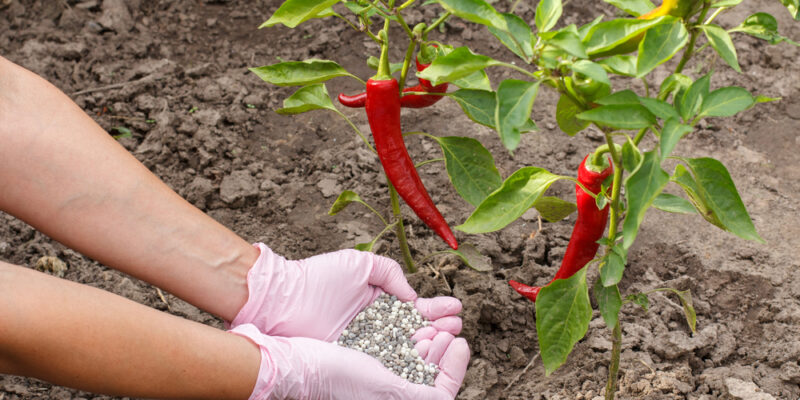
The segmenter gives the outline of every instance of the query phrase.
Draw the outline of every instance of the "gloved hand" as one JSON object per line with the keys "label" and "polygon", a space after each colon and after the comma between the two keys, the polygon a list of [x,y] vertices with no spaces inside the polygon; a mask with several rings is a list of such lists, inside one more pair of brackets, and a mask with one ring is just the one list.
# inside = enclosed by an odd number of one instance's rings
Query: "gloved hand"
{"label": "gloved hand", "polygon": [[250,339],[259,346],[261,353],[261,364],[258,378],[250,399],[261,399],[280,400],[286,399],[307,400],[450,400],[454,399],[463,381],[470,355],[468,345],[462,337],[452,340],[440,357],[429,361],[439,365],[439,372],[435,380],[435,386],[414,384],[390,372],[376,359],[364,353],[319,340],[299,337],[290,338],[264,335],[253,324],[244,324],[233,328],[231,332]]}
{"label": "gloved hand", "polygon": [[[451,297],[419,298],[407,281],[400,266],[394,260],[371,253],[354,250],[345,250],[319,255],[303,260],[291,261],[275,254],[264,244],[256,243],[262,254],[248,273],[247,279],[249,294],[248,300],[231,323],[232,327],[251,322],[264,333],[271,336],[295,337],[299,336],[332,342],[338,339],[341,333],[355,316],[384,292],[395,296],[402,301],[413,301],[421,315],[431,321],[431,325],[418,331],[422,333],[418,340],[431,339],[440,334],[444,336],[437,344],[437,351],[443,351],[456,334],[461,332],[462,320],[454,315],[461,311],[461,302]],[[427,352],[430,343],[418,350]]]}

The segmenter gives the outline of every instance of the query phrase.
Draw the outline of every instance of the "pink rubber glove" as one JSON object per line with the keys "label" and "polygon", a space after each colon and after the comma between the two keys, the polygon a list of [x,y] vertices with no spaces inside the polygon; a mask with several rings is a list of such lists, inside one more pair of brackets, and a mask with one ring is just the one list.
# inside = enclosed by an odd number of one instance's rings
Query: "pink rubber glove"
{"label": "pink rubber glove", "polygon": [[[441,332],[447,332],[451,338],[461,332],[462,320],[455,315],[461,311],[462,303],[453,297],[419,298],[407,281],[399,264],[393,260],[368,252],[345,250],[319,255],[303,260],[291,261],[275,254],[264,244],[256,243],[262,254],[248,273],[247,279],[249,294],[248,300],[231,323],[232,327],[251,322],[264,333],[273,336],[314,338],[328,342],[335,341],[353,318],[383,292],[396,296],[400,301],[414,301],[416,307],[422,316],[432,321],[432,325],[425,328],[424,338],[432,337]],[[450,341],[441,341],[438,351],[444,351]]]}
{"label": "pink rubber glove", "polygon": [[255,400],[269,399],[274,400],[290,399],[303,400],[450,400],[454,399],[462,383],[469,360],[470,351],[466,342],[462,337],[453,340],[435,363],[440,369],[433,386],[414,384],[390,372],[376,359],[364,353],[319,340],[299,337],[289,338],[263,335],[252,323],[236,326],[231,332],[248,338],[259,346],[262,358],[258,378],[250,399]]}

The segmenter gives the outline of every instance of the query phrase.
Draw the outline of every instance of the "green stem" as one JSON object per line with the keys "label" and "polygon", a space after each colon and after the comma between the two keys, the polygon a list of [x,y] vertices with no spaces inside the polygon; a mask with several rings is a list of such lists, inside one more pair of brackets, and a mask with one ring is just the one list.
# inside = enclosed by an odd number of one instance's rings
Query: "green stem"
{"label": "green stem", "polygon": [[344,21],[354,29],[357,31],[360,31],[360,29],[353,23],[347,18],[337,13],[334,13],[334,16]]}
{"label": "green stem", "polygon": [[413,32],[412,30],[407,24],[403,18],[399,11],[395,11],[394,14],[398,21],[405,31],[409,37],[413,39]]}
{"label": "green stem", "polygon": [[[616,146],[610,133],[605,133],[608,148],[612,156],[612,162],[614,166],[613,185],[610,206],[609,242],[613,244],[616,239],[618,227],[620,211],[620,197],[622,176],[623,168],[620,157],[616,150]],[[619,320],[613,330],[611,362],[609,366],[609,372],[605,396],[605,400],[613,400],[616,392],[618,377],[621,348],[621,320]]]}
{"label": "green stem", "polygon": [[[692,56],[694,52],[697,39],[699,35],[700,29],[695,26],[691,30],[689,45],[684,52],[682,57],[677,67],[676,68],[675,73],[679,73],[682,72],[686,64]],[[702,21],[705,17],[710,7],[711,2],[704,2],[703,8],[697,21]]]}
{"label": "green stem", "polygon": [[497,62],[499,63],[493,65],[495,65],[502,66],[510,68],[522,73],[536,80],[540,79],[533,73],[523,68],[517,66],[513,64],[502,62]]}
{"label": "green stem", "polygon": [[605,400],[614,400],[617,386],[618,375],[620,360],[621,346],[622,342],[620,321],[618,321],[613,330],[612,337],[612,358],[609,367],[609,375],[606,387],[605,396]]}
{"label": "green stem", "polygon": [[412,5],[416,0],[408,0],[405,2],[397,8],[398,11],[402,10]]}
{"label": "green stem", "polygon": [[644,137],[649,127],[647,128],[643,128],[639,130],[639,131],[633,140],[633,143],[638,146],[638,145],[640,142]]}
{"label": "green stem", "polygon": [[387,184],[389,188],[393,215],[397,224],[396,227],[396,233],[404,262],[407,272],[412,273],[418,272],[410,252],[407,238],[405,234],[401,211],[399,201],[399,196],[395,188],[387,178]]}
{"label": "green stem", "polygon": [[416,42],[412,34],[404,59],[399,82],[398,83],[402,94],[402,88],[404,88],[410,66],[416,47]]}
{"label": "green stem", "polygon": [[434,158],[436,159],[431,159],[420,162],[415,165],[415,168],[418,168],[425,165],[436,162],[442,162],[446,160],[443,158]]}
{"label": "green stem", "polygon": [[443,14],[429,26],[424,30],[423,35],[427,35],[429,32],[436,28],[446,20],[451,14],[451,12],[447,12]]}
{"label": "green stem", "polygon": [[359,16],[359,20],[360,20],[363,27],[363,30],[374,42],[380,45],[381,42],[379,38],[374,34],[370,31],[369,26],[367,19],[363,16]]}
{"label": "green stem", "polygon": [[359,136],[365,144],[373,153],[377,154],[377,153],[373,146],[369,142],[363,133],[354,124],[349,118],[337,109],[333,111],[344,119]]}

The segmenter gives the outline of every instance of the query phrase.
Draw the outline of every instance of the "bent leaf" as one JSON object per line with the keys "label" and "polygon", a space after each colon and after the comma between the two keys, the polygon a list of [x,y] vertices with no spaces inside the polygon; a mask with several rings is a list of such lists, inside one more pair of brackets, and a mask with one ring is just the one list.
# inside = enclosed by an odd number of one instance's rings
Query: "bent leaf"
{"label": "bent leaf", "polygon": [[462,89],[446,94],[455,100],[469,118],[475,122],[496,130],[495,119],[495,112],[497,105],[495,92],[491,91],[474,89]]}
{"label": "bent leaf", "polygon": [[286,115],[297,114],[313,110],[322,109],[337,110],[333,104],[326,88],[325,84],[320,83],[303,87],[283,101],[283,108],[276,110],[277,114]]}
{"label": "bent leaf", "polygon": [[555,26],[562,13],[562,4],[561,0],[539,0],[535,14],[535,23],[539,32],[547,32]]}
{"label": "bent leaf", "polygon": [[535,303],[537,332],[541,356],[548,376],[565,362],[574,345],[585,336],[592,316],[592,310],[589,298],[585,267],[568,279],[559,279],[542,288],[538,295]]}
{"label": "bent leaf", "polygon": [[625,183],[625,196],[627,200],[627,213],[623,225],[623,248],[628,250],[635,240],[640,226],[647,210],[669,181],[669,176],[661,167],[661,160],[656,149],[643,154],[643,159],[638,169],[632,172]]}
{"label": "bent leaf", "polygon": [[465,20],[501,30],[508,31],[504,17],[492,6],[488,3],[482,0],[437,0],[444,9]]}
{"label": "bent leaf", "polygon": [[610,4],[622,10],[635,17],[637,17],[650,11],[654,9],[655,7],[650,0],[604,0],[605,2]]}
{"label": "bent leaf", "polygon": [[444,155],[446,169],[452,183],[456,190],[462,198],[474,206],[478,206],[487,196],[502,185],[503,180],[496,168],[491,154],[478,140],[471,138],[450,136],[452,137],[434,137],[439,144]]}
{"label": "bent leaf", "polygon": [[742,72],[738,62],[738,59],[735,47],[727,31],[717,25],[712,24],[710,25],[700,25],[712,46],[726,63],[739,73]]}
{"label": "bent leaf", "polygon": [[671,118],[666,121],[662,130],[660,140],[660,144],[661,158],[664,159],[670,155],[674,148],[683,136],[693,131],[692,127],[687,125],[681,124],[679,117],[675,118]]}
{"label": "bent leaf", "polygon": [[711,74],[709,73],[691,84],[685,91],[682,96],[676,97],[674,103],[684,121],[689,121],[695,116],[709,92]]}
{"label": "bent leaf", "polygon": [[[674,18],[672,17],[661,17],[649,20],[629,19],[617,19],[600,23],[595,25],[589,30],[584,39],[584,43],[590,56],[601,56],[601,53],[606,52],[624,44],[629,40],[664,22],[664,18]],[[631,51],[635,51],[634,47]]]}
{"label": "bent leaf", "polygon": [[647,30],[643,40],[640,42],[637,61],[637,78],[642,78],[658,66],[670,59],[681,49],[688,43],[689,35],[683,23],[680,19],[675,19]]}
{"label": "bent leaf", "polygon": [[603,286],[599,279],[595,282],[594,291],[595,297],[598,303],[598,308],[607,327],[612,330],[616,327],[619,319],[619,314],[622,304],[621,294],[617,285],[613,285],[608,287]]}
{"label": "bent leaf", "polygon": [[493,270],[491,258],[480,253],[476,247],[469,243],[461,243],[458,250],[447,249],[446,252],[454,254],[461,258],[462,261],[469,267],[480,272],[487,272]]}
{"label": "bent leaf", "polygon": [[742,238],[763,243],[764,241],[757,233],[751,219],[727,170],[723,164],[714,158],[680,158],[689,168],[694,175],[698,191],[705,203],[716,216],[723,228]]}
{"label": "bent leaf", "polygon": [[686,214],[694,214],[697,212],[693,205],[687,200],[678,196],[666,193],[662,193],[653,201],[653,207],[666,212]]}
{"label": "bent leaf", "polygon": [[563,177],[551,173],[541,168],[529,166],[521,168],[505,180],[501,187],[484,199],[463,224],[455,228],[467,233],[483,233],[495,231],[501,229],[518,218],[533,205],[551,184]]}
{"label": "bent leaf", "polygon": [[731,86],[718,89],[710,93],[704,100],[699,112],[699,117],[704,117],[708,116],[715,117],[728,117],[736,114],[751,107],[755,104],[755,100],[749,91],[740,87]]}
{"label": "bent leaf", "polygon": [[532,33],[531,28],[523,19],[516,15],[511,13],[500,14],[505,20],[508,30],[503,30],[493,27],[488,28],[491,33],[496,37],[511,51],[524,60],[530,59],[533,55],[532,42],[531,43]]}
{"label": "bent leaf", "polygon": [[556,113],[556,120],[559,127],[563,132],[570,136],[572,136],[586,128],[590,125],[590,121],[583,121],[575,117],[583,110],[566,95],[561,95],[557,104]]}
{"label": "bent leaf", "polygon": [[521,127],[529,121],[532,108],[538,91],[539,83],[509,79],[500,83],[497,92],[496,126],[502,142],[509,151],[515,150],[520,142]]}
{"label": "bent leaf", "polygon": [[283,62],[267,66],[257,67],[248,69],[263,80],[272,84],[280,86],[301,86],[324,82],[335,77],[346,76],[355,77],[335,62],[327,60],[322,60],[310,59],[312,60]]}
{"label": "bent leaf", "polygon": [[332,206],[328,212],[328,214],[332,216],[337,214],[345,208],[351,203],[356,202],[368,206],[360,197],[359,195],[352,191],[346,190],[339,195]]}
{"label": "bent leaf", "polygon": [[612,105],[606,105],[583,112],[577,115],[577,118],[588,121],[594,122],[601,125],[619,129],[639,129],[648,127],[656,123],[656,117],[642,105],[638,104],[614,104]]}
{"label": "bent leaf", "polygon": [[542,196],[535,202],[533,206],[546,221],[553,223],[562,220],[577,210],[577,204],[563,200],[557,197],[547,196]]}
{"label": "bent leaf", "polygon": [[276,25],[277,24],[282,24],[290,28],[294,28],[301,23],[313,18],[318,18],[333,15],[323,12],[341,0],[286,0],[265,23],[259,26],[259,29]]}
{"label": "bent leaf", "polygon": [[487,56],[473,53],[468,47],[459,47],[448,54],[437,57],[423,72],[416,74],[420,78],[426,79],[437,85],[446,82],[451,82],[466,77],[487,67],[499,64],[499,62]]}

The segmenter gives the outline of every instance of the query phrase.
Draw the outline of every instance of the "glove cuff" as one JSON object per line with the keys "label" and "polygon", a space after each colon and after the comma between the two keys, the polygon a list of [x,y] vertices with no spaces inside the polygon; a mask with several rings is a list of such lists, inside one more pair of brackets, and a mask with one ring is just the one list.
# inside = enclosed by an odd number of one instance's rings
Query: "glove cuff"
{"label": "glove cuff", "polygon": [[265,314],[261,309],[265,302],[274,274],[275,262],[284,258],[275,255],[269,247],[262,243],[256,243],[252,245],[260,250],[260,254],[255,263],[248,272],[247,277],[248,298],[246,302],[231,322],[229,327],[236,327],[243,324],[251,323],[263,329],[266,327]]}
{"label": "glove cuff", "polygon": [[251,400],[264,399],[268,399],[272,393],[277,382],[279,373],[277,364],[267,349],[273,347],[275,340],[272,338],[261,333],[258,328],[251,324],[242,324],[228,331],[229,332],[248,339],[258,345],[261,356],[261,361],[257,380],[253,390],[249,398]]}

